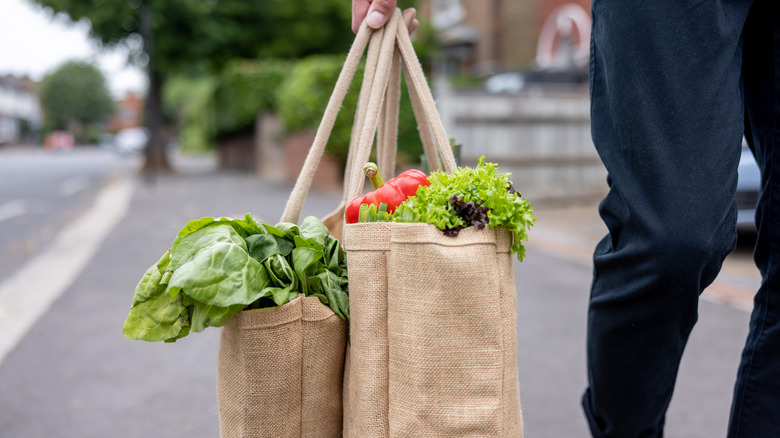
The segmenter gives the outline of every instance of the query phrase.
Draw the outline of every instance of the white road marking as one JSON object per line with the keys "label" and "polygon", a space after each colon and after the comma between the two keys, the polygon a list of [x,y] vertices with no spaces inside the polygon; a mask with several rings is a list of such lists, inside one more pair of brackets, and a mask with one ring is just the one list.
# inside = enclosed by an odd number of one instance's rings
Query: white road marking
{"label": "white road marking", "polygon": [[98,194],[92,207],[81,216],[66,226],[46,249],[15,272],[0,284],[0,363],[51,305],[72,283],[97,251],[105,238],[126,214],[131,200],[135,185],[131,178],[120,178],[103,188]]}
{"label": "white road marking", "polygon": [[18,200],[14,200],[0,205],[0,222],[11,219],[26,213],[27,209],[26,205],[24,201]]}

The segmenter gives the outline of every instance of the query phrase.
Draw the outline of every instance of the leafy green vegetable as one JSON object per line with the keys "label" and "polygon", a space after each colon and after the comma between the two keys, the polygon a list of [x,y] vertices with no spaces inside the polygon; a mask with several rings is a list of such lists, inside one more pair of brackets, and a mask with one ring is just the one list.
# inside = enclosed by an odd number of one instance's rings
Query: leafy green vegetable
{"label": "leafy green vegetable", "polygon": [[415,196],[410,197],[396,209],[392,216],[392,220],[398,222],[420,222],[432,224],[449,235],[457,235],[457,231],[471,225],[509,228],[513,235],[512,252],[517,254],[518,260],[523,261],[525,249],[522,243],[528,240],[527,230],[535,220],[530,204],[515,191],[509,179],[512,174],[499,172],[495,163],[486,163],[483,155],[475,168],[460,167],[452,173],[434,172],[429,176],[430,185],[419,187]]}
{"label": "leafy green vegetable", "polygon": [[[469,201],[467,202],[455,195],[448,201],[451,207],[455,212],[465,223],[465,227],[474,226],[480,229],[484,229],[489,222],[488,214],[490,209],[484,206],[484,202],[476,203]],[[459,232],[463,227],[447,228],[444,231],[446,235],[457,236]]]}
{"label": "leafy green vegetable", "polygon": [[151,298],[155,298],[164,292],[166,288],[167,281],[163,281],[166,277],[166,273],[169,273],[168,266],[170,265],[171,255],[170,250],[166,252],[157,263],[148,269],[136,287],[132,305],[135,306]]}
{"label": "leafy green vegetable", "polygon": [[349,320],[349,296],[344,290],[346,284],[346,278],[341,277],[333,272],[326,269],[321,269],[314,275],[319,281],[319,289],[313,289],[320,292],[314,292],[319,296],[324,295],[332,310],[337,314],[346,320]]}
{"label": "leafy green vegetable", "polygon": [[330,236],[327,228],[320,220],[313,216],[305,217],[300,227],[301,236],[307,239],[311,239],[322,247],[325,247],[327,241]]}
{"label": "leafy green vegetable", "polygon": [[280,306],[289,301],[290,293],[298,289],[298,280],[293,270],[285,257],[280,254],[274,254],[265,259],[263,263],[271,278],[271,285],[262,291],[264,296],[270,295],[275,303]]}
{"label": "leafy green vegetable", "polygon": [[133,339],[141,339],[155,342],[174,340],[179,337],[182,331],[189,331],[190,320],[187,308],[183,304],[181,295],[172,299],[167,293],[161,293],[144,301],[134,305],[130,311],[123,327],[123,332],[126,337]]}
{"label": "leafy green vegetable", "polygon": [[337,314],[348,320],[348,286],[345,255],[338,241],[330,235],[322,222],[314,217],[306,217],[299,228],[296,224],[280,223],[273,226],[247,215],[241,219],[207,217],[191,221],[178,233],[171,247],[142,277],[135,289],[131,308],[123,327],[124,336],[132,339],[172,342],[194,332],[200,332],[209,327],[220,327],[239,311],[283,305],[303,294],[317,297]]}
{"label": "leafy green vegetable", "polygon": [[246,250],[238,245],[218,242],[214,244],[206,246],[187,262],[174,270],[168,284],[168,290],[172,297],[182,290],[195,301],[205,304],[225,307],[250,304],[258,298],[258,292],[267,286],[270,280],[267,270],[258,262],[249,256]]}
{"label": "leafy green vegetable", "polygon": [[254,259],[262,262],[271,255],[279,254],[285,257],[291,253],[294,247],[294,243],[286,238],[270,234],[256,234],[251,235],[246,238],[249,253]]}
{"label": "leafy green vegetable", "polygon": [[233,316],[240,311],[244,309],[244,305],[238,305],[226,307],[222,307],[214,305],[208,305],[196,302],[192,307],[190,332],[201,332],[208,326],[219,327],[225,324]]}

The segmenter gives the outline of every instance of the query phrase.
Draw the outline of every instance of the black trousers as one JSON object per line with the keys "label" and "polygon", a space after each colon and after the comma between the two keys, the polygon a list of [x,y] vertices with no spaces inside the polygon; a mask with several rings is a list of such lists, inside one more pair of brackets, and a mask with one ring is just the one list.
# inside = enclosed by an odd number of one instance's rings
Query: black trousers
{"label": "black trousers", "polygon": [[780,17],[776,0],[593,0],[590,78],[593,141],[608,172],[609,191],[599,208],[609,232],[594,251],[594,272],[588,316],[588,386],[582,403],[594,437],[661,437],[683,349],[697,319],[699,294],[716,278],[724,259],[736,246],[736,212],[735,193],[742,135],[746,136],[762,171],[762,188],[756,220],[759,228],[755,258],[762,276],[735,386],[729,437],[756,438],[780,436],[780,168]]}

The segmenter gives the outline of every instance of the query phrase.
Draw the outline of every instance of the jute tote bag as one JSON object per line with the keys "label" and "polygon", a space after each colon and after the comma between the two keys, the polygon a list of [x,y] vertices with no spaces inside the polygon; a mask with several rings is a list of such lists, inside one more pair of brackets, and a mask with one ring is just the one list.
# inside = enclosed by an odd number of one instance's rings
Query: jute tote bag
{"label": "jute tote bag", "polygon": [[343,225],[343,204],[362,193],[364,180],[359,168],[368,160],[376,133],[380,168],[393,175],[394,135],[397,107],[398,69],[402,61],[426,155],[435,169],[440,159],[446,172],[455,169],[454,158],[407,31],[398,10],[384,29],[372,32],[363,25],[352,48],[301,175],[282,218],[296,222],[310,182],[307,173],[313,174],[345,92],[370,32],[371,43],[345,178],[344,200],[329,220],[342,223],[343,230],[337,230],[347,253],[350,288],[350,339],[344,376],[344,437],[522,437],[523,432],[517,375],[516,302],[511,236],[505,229],[466,229],[453,239],[429,224],[365,223]]}
{"label": "jute tote bag", "polygon": [[[218,358],[217,395],[221,438],[246,438],[253,437],[293,438],[298,437],[325,438],[342,436],[342,396],[347,327],[345,322],[315,297],[301,297],[280,307],[240,312],[222,328]],[[371,35],[367,26],[359,33],[348,57],[347,66],[342,73],[303,169],[280,221],[298,223],[304,201],[342,101]],[[335,212],[323,220],[332,235],[341,237],[344,201]],[[376,66],[376,61],[367,71],[366,76],[373,78]],[[378,47],[372,50],[372,60],[378,57]],[[355,126],[363,122],[356,118]]]}
{"label": "jute tote bag", "polygon": [[[347,326],[343,320],[315,297],[301,297],[280,307],[240,312],[222,328],[218,361],[217,392],[221,438],[271,437],[286,438],[302,437],[325,438],[342,436],[342,398]],[[354,42],[347,60],[347,66],[341,74],[309,154],[280,221],[295,223],[299,221],[303,203],[336,118],[337,114],[370,36],[369,28],[363,28]],[[342,202],[335,212],[322,220],[332,235],[341,238],[343,210],[346,204]],[[373,77],[375,65],[365,75]]]}
{"label": "jute tote bag", "polygon": [[275,437],[284,438],[307,437],[340,437],[342,433],[342,378],[346,340],[346,323],[327,306],[323,305],[318,298],[302,296],[280,307],[240,312],[222,328],[218,358],[217,395],[221,438]]}
{"label": "jute tote bag", "polygon": [[509,251],[512,237],[503,229],[463,230],[457,238],[447,236],[430,224],[375,223],[343,224],[344,203],[362,193],[364,180],[359,168],[369,159],[373,139],[376,134],[380,169],[387,175],[394,174],[395,138],[401,60],[426,155],[434,170],[440,163],[447,172],[455,169],[455,161],[407,31],[397,11],[385,28],[372,32],[363,25],[353,45],[299,179],[282,220],[297,221],[313,173],[366,42],[370,38],[366,70],[353,132],[342,203],[327,219],[346,250],[350,285],[350,338],[344,376],[344,437],[466,437],[470,436],[523,437],[523,428],[517,375],[516,302],[513,259]]}
{"label": "jute tote bag", "polygon": [[[511,241],[507,230],[465,230],[456,238],[446,236],[433,226],[425,224],[368,223],[345,225],[343,240],[349,264],[352,314],[349,365],[345,375],[345,436],[364,437],[438,436],[443,437],[481,436],[514,437],[522,436],[516,356],[516,302],[513,259],[509,251]],[[446,170],[453,170],[454,160],[427,86],[416,78],[421,76],[403,25],[397,27],[396,40],[409,76],[412,98],[418,108],[418,118],[431,130]],[[358,148],[358,166],[367,160],[371,144],[363,137]],[[363,178],[351,178],[349,200],[362,191]],[[363,136],[373,128],[366,123],[362,129]],[[386,30],[385,40],[392,39],[392,31]]]}

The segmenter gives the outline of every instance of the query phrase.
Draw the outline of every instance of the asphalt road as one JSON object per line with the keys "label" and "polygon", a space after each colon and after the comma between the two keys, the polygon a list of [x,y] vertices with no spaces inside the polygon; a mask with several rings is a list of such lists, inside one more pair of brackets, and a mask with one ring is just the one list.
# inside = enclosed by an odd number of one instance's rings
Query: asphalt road
{"label": "asphalt road", "polygon": [[122,157],[110,151],[93,147],[77,147],[69,152],[48,153],[41,148],[0,148],[0,278],[6,277],[54,238],[64,225],[74,219],[89,206],[104,182],[118,173],[126,173],[137,167],[138,157]]}
{"label": "asphalt road", "polygon": [[[248,212],[274,223],[283,209],[291,188],[272,184],[252,175],[214,171],[208,161],[183,162],[179,175],[160,176],[153,185],[132,178],[133,163],[113,157],[97,158],[98,152],[93,162],[114,163],[121,178],[133,180],[133,192],[126,214],[99,244],[91,258],[0,363],[0,438],[63,437],[67,438],[142,437],[188,438],[218,436],[215,384],[219,330],[210,329],[172,344],[153,344],[123,339],[120,329],[130,305],[132,289],[148,266],[155,262],[188,220],[204,216],[238,216]],[[540,204],[525,261],[516,265],[518,300],[518,348],[520,383],[527,438],[573,438],[589,436],[578,402],[586,383],[584,348],[586,306],[591,269],[588,259],[590,233],[573,226],[567,209],[552,210]],[[669,437],[706,438],[725,436],[732,387],[742,343],[747,331],[748,312],[719,302],[701,301],[700,320],[690,339],[667,420]],[[42,184],[46,194],[23,202],[34,206],[32,199],[48,199],[50,211],[73,215],[75,223],[92,209],[92,201],[113,186],[110,173],[95,173],[71,164],[95,184],[74,194],[72,202],[63,202],[51,184]],[[52,219],[41,218],[38,227],[30,227],[18,215],[0,223],[5,242],[28,238]],[[324,216],[337,204],[338,193],[311,192],[303,213]],[[17,189],[2,188],[0,206],[21,198]],[[26,266],[46,249],[44,244],[14,262]],[[41,179],[64,167],[52,163]],[[32,161],[64,163],[42,155]],[[18,172],[12,181],[22,181],[25,172]],[[554,220],[561,211],[570,219]],[[53,181],[67,181],[74,176],[65,176]]]}

